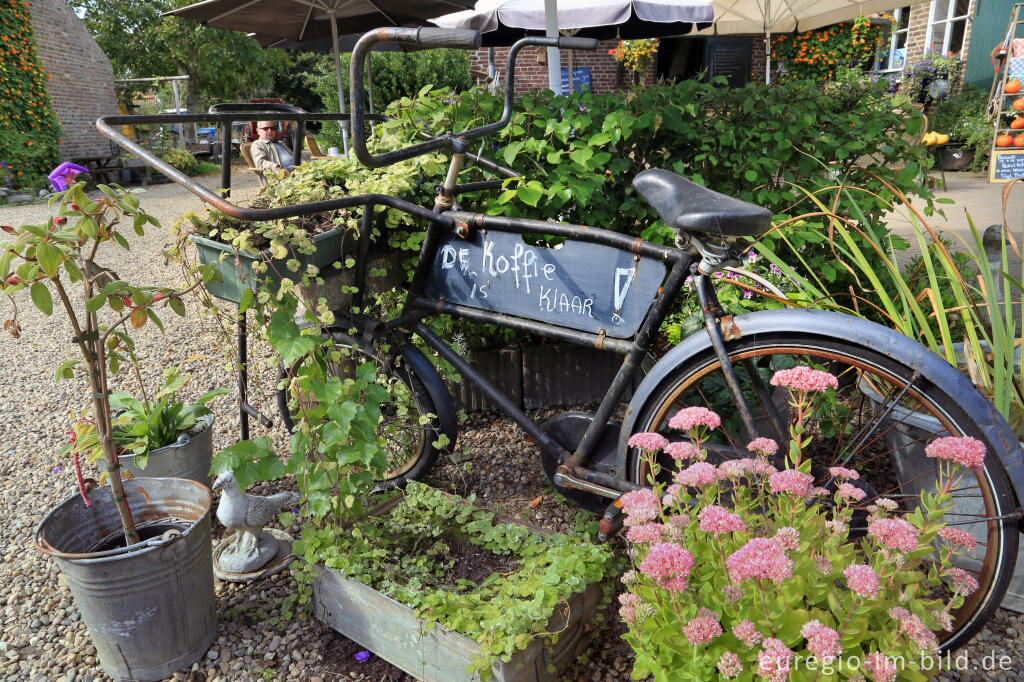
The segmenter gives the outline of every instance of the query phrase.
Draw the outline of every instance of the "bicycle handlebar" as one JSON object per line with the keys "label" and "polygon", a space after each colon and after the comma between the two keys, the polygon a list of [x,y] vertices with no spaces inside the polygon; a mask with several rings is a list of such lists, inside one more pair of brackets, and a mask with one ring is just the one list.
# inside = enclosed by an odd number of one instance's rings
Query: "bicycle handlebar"
{"label": "bicycle handlebar", "polygon": [[351,61],[350,94],[351,126],[352,130],[351,148],[358,161],[370,168],[379,168],[437,150],[447,148],[464,152],[468,140],[484,136],[504,128],[511,119],[514,88],[514,68],[519,51],[525,46],[559,47],[565,49],[595,49],[598,43],[597,39],[566,37],[527,37],[518,41],[510,48],[507,61],[504,106],[498,121],[459,133],[445,134],[426,142],[411,145],[401,149],[373,155],[368,151],[365,140],[365,108],[362,96],[366,56],[377,42],[389,41],[426,46],[439,46],[443,41],[447,47],[456,39],[478,46],[481,38],[477,32],[464,29],[439,29],[423,28],[415,29],[391,27],[378,29],[363,35],[353,49]]}

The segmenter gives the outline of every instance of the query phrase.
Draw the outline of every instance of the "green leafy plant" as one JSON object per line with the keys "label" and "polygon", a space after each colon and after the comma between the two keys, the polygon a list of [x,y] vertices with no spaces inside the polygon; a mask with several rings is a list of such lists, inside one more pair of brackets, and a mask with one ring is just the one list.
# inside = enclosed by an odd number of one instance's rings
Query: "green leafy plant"
{"label": "green leafy plant", "polygon": [[[976,542],[969,532],[942,522],[967,468],[981,465],[985,445],[971,438],[939,438],[927,447],[928,456],[941,458],[934,492],[925,491],[912,503],[880,498],[855,520],[855,506],[869,494],[858,486],[859,472],[841,467],[813,472],[808,446],[818,435],[808,426],[822,398],[833,400],[839,381],[834,375],[804,365],[776,372],[770,383],[789,391],[792,418],[788,451],[770,439],[760,437],[749,444],[749,457],[709,464],[704,444],[722,420],[704,407],[684,408],[668,422],[686,438],[673,443],[659,433],[636,433],[629,442],[645,456],[654,488],[627,493],[622,499],[634,567],[621,578],[628,591],[620,597],[620,614],[630,629],[625,637],[638,655],[632,677],[697,681],[720,675],[722,679],[836,679],[864,669],[877,680],[926,680],[926,659],[936,653],[937,632],[950,629],[954,612],[979,585],[969,572],[954,565],[953,558],[971,550]],[[665,448],[680,463],[673,485],[659,483],[658,452]],[[784,468],[779,471],[769,460],[777,451]]]}
{"label": "green leafy plant", "polygon": [[[165,384],[151,397],[147,396],[140,380],[143,399],[138,401],[125,391],[111,392],[109,399],[114,413],[112,424],[114,441],[119,455],[134,454],[134,466],[143,470],[152,451],[175,443],[182,434],[196,435],[197,425],[206,428],[199,421],[201,417],[211,414],[211,410],[204,405],[214,398],[229,393],[228,389],[214,389],[199,397],[194,403],[186,404],[176,399],[176,393],[190,381],[192,375],[181,375],[179,367],[172,367],[164,370]],[[64,448],[64,453],[86,453],[90,463],[103,458],[102,445],[97,436],[94,421],[87,412],[73,424],[70,443]],[[137,371],[137,363],[133,351],[128,352]]]}
{"label": "green leafy plant", "polygon": [[[582,539],[559,534],[541,535],[517,524],[499,522],[494,513],[473,505],[474,497],[465,500],[410,481],[400,502],[387,512],[354,520],[352,526],[321,529],[307,525],[295,547],[310,565],[325,565],[345,577],[362,582],[415,610],[430,629],[436,624],[471,638],[481,646],[483,657],[472,665],[483,681],[490,677],[492,663],[522,649],[537,638],[552,643],[559,633],[547,631],[553,614],[565,614],[563,605],[571,596],[611,576],[616,568],[611,549],[605,544],[596,545]],[[461,545],[486,550],[501,568],[477,580],[453,579],[451,572]]]}
{"label": "green leafy plant", "polygon": [[199,162],[193,154],[184,149],[176,147],[172,147],[165,150],[160,151],[158,155],[161,159],[178,170],[188,175],[195,175],[199,169]]}
{"label": "green leafy plant", "polygon": [[[0,243],[0,289],[11,301],[12,313],[3,326],[17,339],[21,332],[14,296],[26,290],[32,302],[45,316],[53,314],[53,298],[48,283],[58,295],[59,307],[65,312],[73,330],[72,342],[80,351],[84,365],[94,425],[107,471],[118,473],[120,466],[113,432],[109,380],[135,346],[129,333],[151,323],[163,329],[157,311],[163,307],[183,316],[186,312],[181,296],[189,291],[148,285],[134,286],[97,262],[101,246],[112,242],[128,250],[130,242],[118,231],[122,222],[128,223],[140,237],[146,224],[159,224],[141,208],[137,195],[117,186],[99,185],[103,195],[93,201],[83,192],[84,183],[78,183],[50,198],[50,209],[57,207],[57,214],[42,224],[2,227],[8,238]],[[120,475],[110,475],[110,484],[129,546],[139,541],[125,498]],[[69,360],[57,366],[54,379],[73,378],[77,361]],[[73,301],[67,284],[80,285],[81,297]],[[100,318],[102,311],[109,311],[105,319]]]}
{"label": "green leafy plant", "polygon": [[913,62],[906,64],[902,72],[901,88],[913,101],[923,103],[933,101],[943,101],[957,92],[962,76],[962,63],[958,56],[945,56],[930,52]]}

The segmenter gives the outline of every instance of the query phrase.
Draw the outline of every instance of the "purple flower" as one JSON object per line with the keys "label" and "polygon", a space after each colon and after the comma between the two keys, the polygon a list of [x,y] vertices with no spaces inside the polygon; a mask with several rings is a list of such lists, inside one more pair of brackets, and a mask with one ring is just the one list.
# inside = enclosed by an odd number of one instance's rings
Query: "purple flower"
{"label": "purple flower", "polygon": [[84,173],[88,173],[88,169],[71,162],[64,162],[52,170],[48,176],[49,182],[55,191],[63,191],[67,189],[70,183],[73,183],[78,174]]}

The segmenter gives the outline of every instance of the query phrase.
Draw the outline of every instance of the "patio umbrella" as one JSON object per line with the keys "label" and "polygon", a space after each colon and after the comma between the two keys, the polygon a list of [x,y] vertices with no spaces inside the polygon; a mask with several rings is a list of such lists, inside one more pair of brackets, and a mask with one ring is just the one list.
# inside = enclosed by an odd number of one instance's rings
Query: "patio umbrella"
{"label": "patio umbrella", "polygon": [[[345,97],[340,61],[341,39],[339,24],[347,34],[360,34],[382,26],[417,26],[428,18],[447,11],[462,9],[472,6],[471,0],[205,0],[200,2],[170,11],[166,14],[188,18],[211,27],[252,33],[268,44],[274,40],[290,40],[296,43],[329,39],[334,58],[340,109],[340,113],[346,113]],[[348,128],[342,127],[346,156],[348,152]]]}
{"label": "patio umbrella", "polygon": [[772,33],[803,32],[854,19],[859,16],[889,11],[899,6],[919,4],[926,0],[713,0],[715,18],[713,24],[696,32],[703,35],[764,34],[766,57],[766,83],[770,83],[770,37]]}
{"label": "patio umbrella", "polygon": [[[547,10],[549,3],[539,0],[479,0],[474,9],[450,14],[432,19],[430,23],[445,28],[469,28],[481,32],[484,46],[508,46],[528,34],[551,35],[554,25],[560,35],[605,39],[618,37],[623,39],[648,38],[680,35],[690,32],[695,24],[705,24],[713,20],[713,11],[709,0],[558,0],[554,19]],[[558,65],[557,50],[549,53],[549,65]],[[572,74],[572,58],[570,53],[569,73]],[[552,91],[556,85],[552,75]]]}

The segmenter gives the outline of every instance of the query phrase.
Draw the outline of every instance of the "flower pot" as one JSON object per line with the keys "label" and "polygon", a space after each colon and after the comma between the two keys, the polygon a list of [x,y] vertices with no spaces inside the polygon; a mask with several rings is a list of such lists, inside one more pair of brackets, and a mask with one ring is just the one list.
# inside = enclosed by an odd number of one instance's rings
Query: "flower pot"
{"label": "flower pot", "polygon": [[[195,235],[189,237],[196,246],[200,262],[205,265],[216,263],[223,281],[208,281],[205,285],[211,295],[217,298],[238,303],[246,287],[256,291],[261,280],[269,278],[275,284],[280,282],[282,274],[295,282],[308,265],[313,265],[322,270],[354,251],[357,243],[356,235],[346,227],[339,227],[312,237],[316,250],[313,254],[293,253],[282,259],[272,259],[268,250],[256,253],[238,251],[230,245]],[[294,257],[301,265],[298,273],[287,269],[286,261]],[[252,266],[259,261],[268,264],[267,273],[257,274]]]}
{"label": "flower pot", "polygon": [[120,466],[136,477],[161,477],[186,479],[195,481],[210,486],[210,471],[213,454],[213,425],[216,418],[212,413],[199,418],[197,426],[203,428],[193,435],[186,433],[180,434],[176,443],[149,452],[146,467],[141,469],[135,466],[135,454],[119,456]]}
{"label": "flower pot", "polygon": [[[934,461],[926,457],[924,447],[934,438],[942,435],[943,428],[938,420],[930,415],[910,410],[896,404],[887,417],[881,420],[881,427],[884,431],[884,439],[903,493],[917,495],[923,490],[935,493],[936,485],[935,469]],[[1018,550],[1015,570],[1005,595],[1001,603],[1001,607],[1024,614],[1024,544]],[[961,498],[954,500],[954,504],[949,513],[962,516],[984,513],[984,508],[978,500]],[[966,555],[953,558],[954,564],[970,570],[981,569],[981,562]],[[862,381],[858,387],[877,407],[884,399],[871,386]],[[985,542],[986,538],[976,531],[972,533],[979,542]]]}
{"label": "flower pot", "polygon": [[[334,570],[321,566],[313,585],[313,608],[314,616],[345,636],[418,679],[427,682],[467,682],[480,679],[479,674],[467,672],[467,668],[482,654],[480,646],[473,640],[435,624],[426,625],[414,610],[361,583],[344,577]],[[563,679],[558,675],[583,652],[589,639],[585,625],[590,622],[602,595],[601,583],[591,583],[555,610],[547,626],[546,631],[560,633],[556,642],[548,648],[542,640],[534,638],[527,646],[511,655],[508,661],[500,660],[491,665],[495,682],[536,682]],[[521,524],[532,532],[550,535],[548,531],[519,523],[513,519],[498,515],[500,522]],[[396,497],[371,513],[385,513],[400,500]]]}
{"label": "flower pot", "polygon": [[950,146],[941,150],[941,155],[940,162],[942,170],[947,171],[959,171],[968,168],[973,162],[975,156],[973,148],[962,146]]}
{"label": "flower pot", "polygon": [[195,481],[169,478],[142,478],[124,482],[127,499],[143,540],[129,547],[117,547],[114,541],[123,539],[121,522],[109,488],[96,488],[89,493],[90,507],[86,507],[78,492],[57,506],[41,522],[35,532],[35,549],[51,557],[62,571],[98,654],[101,667],[113,680],[161,680],[201,659],[218,634],[211,553],[211,491]]}

